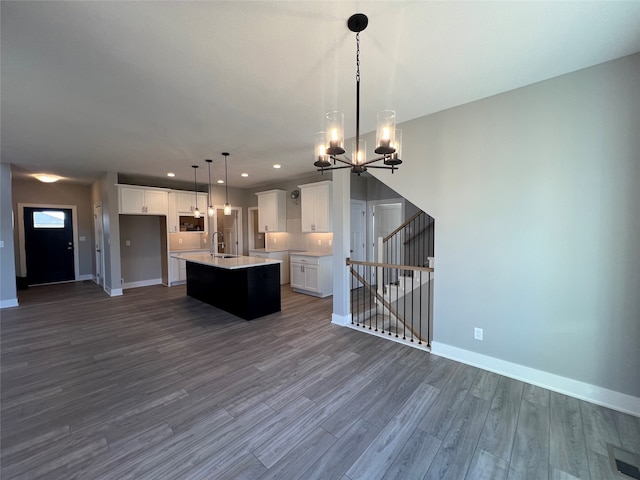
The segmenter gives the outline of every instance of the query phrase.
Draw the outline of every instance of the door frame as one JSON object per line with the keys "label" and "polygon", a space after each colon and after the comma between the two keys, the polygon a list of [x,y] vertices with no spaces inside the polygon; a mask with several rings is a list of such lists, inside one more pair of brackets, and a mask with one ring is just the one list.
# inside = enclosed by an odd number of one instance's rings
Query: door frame
{"label": "door frame", "polygon": [[71,205],[45,204],[39,203],[18,203],[18,241],[20,257],[19,276],[23,277],[27,277],[24,220],[24,208],[33,208],[72,209],[72,222],[74,249],[74,281],[79,280],[79,243],[77,217],[77,205]]}
{"label": "door frame", "polygon": [[367,236],[366,253],[368,261],[374,261],[375,257],[375,248],[374,227],[375,221],[374,214],[374,210],[376,206],[388,204],[401,204],[401,218],[404,219],[405,215],[405,199],[400,197],[400,198],[377,200],[373,200],[367,201],[367,222],[366,226],[367,230]]}
{"label": "door frame", "polygon": [[[243,230],[243,218],[242,214],[243,208],[239,207],[232,206],[231,208],[232,212],[237,212],[237,216],[236,220],[238,225],[238,234],[237,239],[238,247],[238,255],[244,255]],[[212,218],[212,222],[211,228],[209,233],[210,238],[217,229],[218,217],[217,212],[224,209],[224,205],[219,205],[213,204],[214,210],[216,212]]]}
{"label": "door frame", "polygon": [[[94,252],[96,264],[94,280],[96,283],[104,289],[105,285],[104,275],[105,267],[104,236],[104,222],[101,203],[96,203],[94,206]],[[99,236],[97,230],[98,224],[100,227],[100,234]],[[100,271],[100,277],[97,276],[98,270]],[[99,216],[97,210],[99,209]],[[98,253],[98,246],[100,250]]]}
{"label": "door frame", "polygon": [[257,232],[254,231],[252,219],[252,215],[255,211],[256,216],[258,212],[258,207],[257,206],[253,207],[247,207],[248,215],[247,223],[248,227],[248,250],[255,249],[255,236]]}

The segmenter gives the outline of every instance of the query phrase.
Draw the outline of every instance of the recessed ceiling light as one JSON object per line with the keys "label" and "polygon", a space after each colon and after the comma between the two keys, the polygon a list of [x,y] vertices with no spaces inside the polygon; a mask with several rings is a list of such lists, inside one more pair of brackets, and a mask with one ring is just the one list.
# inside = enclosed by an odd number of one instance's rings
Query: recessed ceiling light
{"label": "recessed ceiling light", "polygon": [[247,177],[250,175],[247,173],[241,173],[241,176],[243,177]]}
{"label": "recessed ceiling light", "polygon": [[221,179],[216,181],[218,182],[216,183],[220,184],[224,184],[224,180]]}
{"label": "recessed ceiling light", "polygon": [[279,164],[274,164],[273,167],[275,169],[280,169],[281,167],[281,165]]}
{"label": "recessed ceiling light", "polygon": [[40,181],[46,183],[52,183],[56,182],[62,178],[60,177],[55,175],[45,174],[34,174],[33,176]]}
{"label": "recessed ceiling light", "polygon": [[175,177],[175,173],[171,172],[170,172],[166,174],[168,175],[166,176],[171,177]]}

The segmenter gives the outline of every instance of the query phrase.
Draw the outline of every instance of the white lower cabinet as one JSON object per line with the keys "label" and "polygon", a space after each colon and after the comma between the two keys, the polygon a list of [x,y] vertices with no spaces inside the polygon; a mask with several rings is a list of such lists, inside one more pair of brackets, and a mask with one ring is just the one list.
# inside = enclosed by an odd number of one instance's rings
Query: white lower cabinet
{"label": "white lower cabinet", "polygon": [[[169,286],[185,284],[187,279],[186,270],[186,262],[187,261],[171,257],[169,259]],[[201,253],[208,252],[208,250],[196,250],[192,251],[183,251],[177,252],[175,251],[170,253]]]}
{"label": "white lower cabinet", "polygon": [[298,254],[290,254],[290,261],[291,269],[290,284],[293,291],[321,297],[332,295],[332,255],[321,256]]}
{"label": "white lower cabinet", "polygon": [[255,250],[249,249],[249,256],[261,258],[269,258],[273,259],[282,260],[282,263],[280,265],[280,284],[282,285],[290,283],[290,266],[289,251],[284,251],[270,252],[263,250]]}

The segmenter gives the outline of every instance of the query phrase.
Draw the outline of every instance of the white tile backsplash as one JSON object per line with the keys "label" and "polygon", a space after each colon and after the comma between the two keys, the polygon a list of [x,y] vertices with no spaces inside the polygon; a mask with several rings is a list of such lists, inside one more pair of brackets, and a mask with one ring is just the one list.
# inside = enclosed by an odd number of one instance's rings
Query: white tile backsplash
{"label": "white tile backsplash", "polygon": [[265,249],[285,249],[303,251],[324,252],[332,252],[333,248],[332,245],[333,237],[333,233],[302,233],[301,224],[301,219],[287,219],[287,232],[271,233],[265,234]]}

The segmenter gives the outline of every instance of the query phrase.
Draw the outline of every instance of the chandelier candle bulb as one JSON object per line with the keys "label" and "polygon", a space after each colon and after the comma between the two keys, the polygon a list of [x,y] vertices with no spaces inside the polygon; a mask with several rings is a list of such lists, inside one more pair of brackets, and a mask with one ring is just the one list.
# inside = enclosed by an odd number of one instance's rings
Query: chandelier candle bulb
{"label": "chandelier candle bulb", "polygon": [[395,141],[391,145],[394,149],[394,153],[385,156],[384,164],[388,166],[396,167],[402,163],[401,156],[402,158],[402,131],[399,129],[395,129]]}
{"label": "chandelier candle bulb", "polygon": [[360,170],[360,173],[364,172],[365,168],[362,166],[366,161],[366,141],[361,139],[360,139],[358,143],[354,142],[352,144],[352,162],[354,165],[353,169]]}
{"label": "chandelier candle bulb", "polygon": [[395,122],[396,116],[394,111],[390,110],[386,110],[378,114],[377,141],[376,140],[377,147],[374,153],[386,155],[394,153],[394,149],[392,145],[394,144]]}
{"label": "chandelier candle bulb", "polygon": [[326,136],[329,140],[329,148],[326,149],[326,153],[330,155],[340,155],[345,153],[344,146],[344,139],[343,135],[344,129],[344,115],[342,112],[334,111],[327,113],[325,118],[326,124]]}
{"label": "chandelier candle bulb", "polygon": [[325,132],[317,132],[315,135],[315,159],[314,165],[317,167],[329,167],[331,164],[328,159],[326,151],[327,151],[326,138]]}

